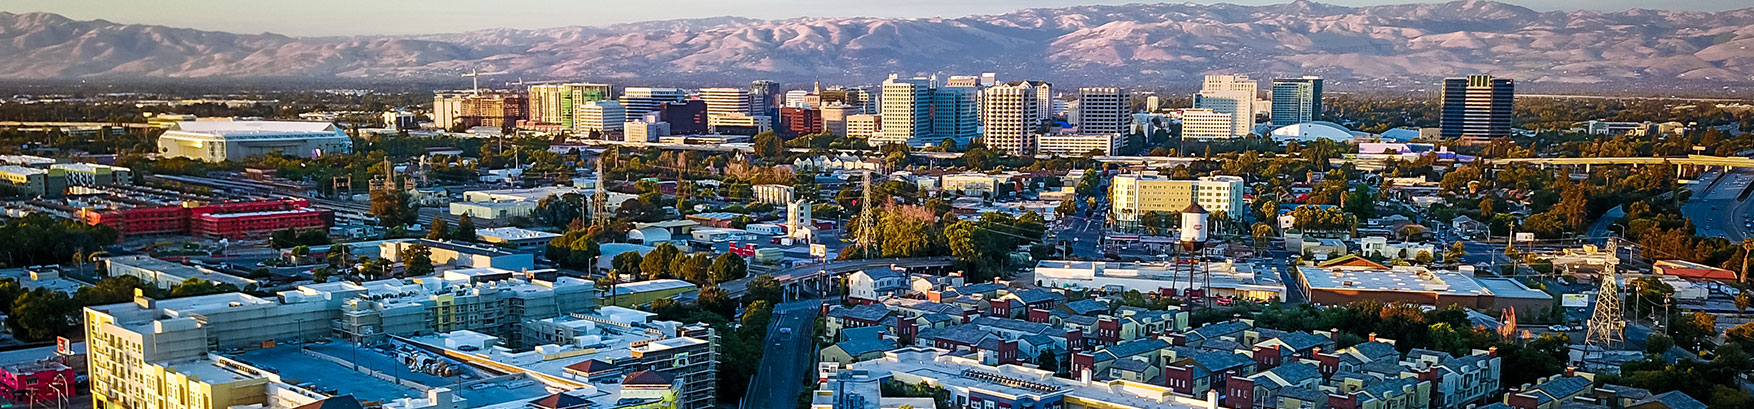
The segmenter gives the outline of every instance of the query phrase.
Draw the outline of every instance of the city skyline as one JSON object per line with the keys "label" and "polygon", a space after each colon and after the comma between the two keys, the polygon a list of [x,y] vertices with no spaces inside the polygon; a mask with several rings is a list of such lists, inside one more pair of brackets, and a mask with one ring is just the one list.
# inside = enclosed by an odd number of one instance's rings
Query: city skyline
{"label": "city skyline", "polygon": [[[737,2],[717,2],[698,0],[662,0],[631,6],[593,1],[577,2],[549,0],[529,1],[526,7],[512,7],[461,0],[435,0],[413,10],[396,3],[359,3],[334,0],[314,0],[296,4],[248,1],[230,2],[179,0],[146,3],[111,0],[64,2],[45,0],[15,0],[0,11],[16,13],[45,12],[82,20],[99,19],[121,23],[155,25],[246,34],[271,33],[299,37],[444,34],[490,29],[535,29],[580,26],[598,26],[655,21],[731,17],[777,20],[796,18],[954,18],[1005,13],[1032,8],[1153,3],[1123,0],[1086,0],[1071,2],[1044,0],[982,0],[946,3],[920,0],[902,0],[882,3],[818,2],[795,0],[756,0]],[[1573,10],[1622,11],[1649,7],[1649,3],[1632,0],[1581,2],[1570,0],[1520,0],[1499,2],[1542,11]],[[1725,11],[1749,6],[1732,0],[1683,0],[1664,3],[1662,10]],[[1353,7],[1447,2],[1407,0],[1329,0],[1316,3]],[[1236,1],[1195,1],[1195,5],[1224,3],[1252,6],[1290,3],[1282,0],[1240,0]],[[334,24],[310,24],[311,19],[324,19]],[[355,10],[339,15],[331,10]]]}

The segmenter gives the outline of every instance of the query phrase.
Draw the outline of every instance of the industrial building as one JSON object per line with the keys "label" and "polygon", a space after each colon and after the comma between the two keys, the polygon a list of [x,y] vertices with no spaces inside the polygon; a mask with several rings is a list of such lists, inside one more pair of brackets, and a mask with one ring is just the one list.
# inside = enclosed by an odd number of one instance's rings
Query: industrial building
{"label": "industrial building", "polygon": [[1132,290],[1170,294],[1196,289],[1214,298],[1230,298],[1264,303],[1285,300],[1286,286],[1273,271],[1256,269],[1254,265],[1231,262],[1220,262],[1195,264],[1044,260],[1036,265],[1034,274],[1040,286],[1073,290],[1100,290],[1114,292]]}
{"label": "industrial building", "polygon": [[176,124],[159,137],[158,143],[160,157],[181,157],[209,162],[240,161],[247,157],[265,155],[287,155],[305,158],[317,157],[325,153],[350,153],[352,148],[352,139],[332,123],[320,122],[258,121],[183,121]]}

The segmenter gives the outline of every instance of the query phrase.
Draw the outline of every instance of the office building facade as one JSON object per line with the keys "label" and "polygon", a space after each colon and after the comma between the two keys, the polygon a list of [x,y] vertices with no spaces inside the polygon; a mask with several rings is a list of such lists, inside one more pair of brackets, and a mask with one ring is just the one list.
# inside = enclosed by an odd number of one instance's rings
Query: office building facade
{"label": "office building facade", "polygon": [[700,90],[700,99],[706,103],[708,117],[715,116],[739,114],[755,116],[760,114],[751,109],[751,95],[749,91],[741,88],[706,88]]}
{"label": "office building facade", "polygon": [[624,108],[629,117],[640,117],[646,113],[658,110],[661,103],[687,101],[687,93],[682,90],[674,88],[628,87],[623,90],[622,94],[618,100]]}
{"label": "office building facade", "polygon": [[1271,109],[1272,123],[1276,126],[1283,126],[1319,120],[1322,112],[1322,78],[1314,76],[1304,76],[1300,78],[1274,79],[1271,94],[1272,102]]}
{"label": "office building facade", "polygon": [[1202,89],[1194,98],[1194,108],[1209,109],[1217,113],[1231,114],[1231,128],[1228,137],[1239,137],[1251,134],[1256,114],[1254,103],[1257,95],[1257,83],[1245,75],[1207,75],[1205,79]]}
{"label": "office building facade", "polygon": [[1475,141],[1510,136],[1514,99],[1514,80],[1495,77],[1488,75],[1472,75],[1465,78],[1450,78],[1445,80],[1442,95],[1443,104],[1439,127],[1442,137],[1448,139],[1460,138]]}
{"label": "office building facade", "polygon": [[1130,126],[1130,95],[1127,90],[1114,87],[1087,87],[1079,89],[1079,99],[1077,103],[1077,124],[1079,133],[1090,134],[1109,134],[1126,132]]}
{"label": "office building facade", "polygon": [[621,103],[609,100],[590,101],[579,104],[575,114],[575,126],[573,130],[580,133],[605,133],[623,130],[626,119],[627,111]]}

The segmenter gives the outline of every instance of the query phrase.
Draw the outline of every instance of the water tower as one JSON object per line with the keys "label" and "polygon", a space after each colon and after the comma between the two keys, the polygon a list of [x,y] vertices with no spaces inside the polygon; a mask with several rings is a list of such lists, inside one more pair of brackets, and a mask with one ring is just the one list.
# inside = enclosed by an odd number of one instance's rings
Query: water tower
{"label": "water tower", "polygon": [[[1204,301],[1209,303],[1210,295],[1208,291],[1210,282],[1203,256],[1203,251],[1208,238],[1208,212],[1195,201],[1188,207],[1181,212],[1180,240],[1183,248],[1189,256],[1189,264],[1187,301]],[[1195,282],[1203,282],[1202,286],[1195,288]]]}

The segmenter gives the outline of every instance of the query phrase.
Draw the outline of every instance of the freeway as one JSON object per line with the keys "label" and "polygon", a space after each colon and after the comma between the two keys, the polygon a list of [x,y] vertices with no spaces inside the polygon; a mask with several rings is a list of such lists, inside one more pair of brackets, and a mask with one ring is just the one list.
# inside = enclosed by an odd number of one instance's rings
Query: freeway
{"label": "freeway", "polygon": [[1754,182],[1754,169],[1738,169],[1726,173],[1703,175],[1693,187],[1694,191],[1687,203],[1682,205],[1682,212],[1698,227],[1700,236],[1715,237],[1723,237],[1733,242],[1754,236],[1754,206],[1750,206],[1748,200],[1743,200],[1741,194],[1750,188],[1750,184]]}
{"label": "freeway", "polygon": [[1479,158],[1480,163],[1499,165],[1521,163],[1543,165],[1581,165],[1585,166],[1596,165],[1659,165],[1663,164],[1704,166],[1734,168],[1754,168],[1754,158],[1713,156],[1709,155],[1689,155],[1685,156],[1661,157],[1600,157],[1580,158],[1576,157],[1554,158]]}
{"label": "freeway", "polygon": [[812,334],[817,313],[823,304],[823,300],[815,299],[781,304],[775,307],[766,338],[763,342],[763,355],[758,367],[758,374],[749,384],[749,390],[740,404],[740,408],[780,408],[796,406],[798,397],[802,393],[804,380],[814,380],[815,376],[813,372],[816,361],[817,352]]}

